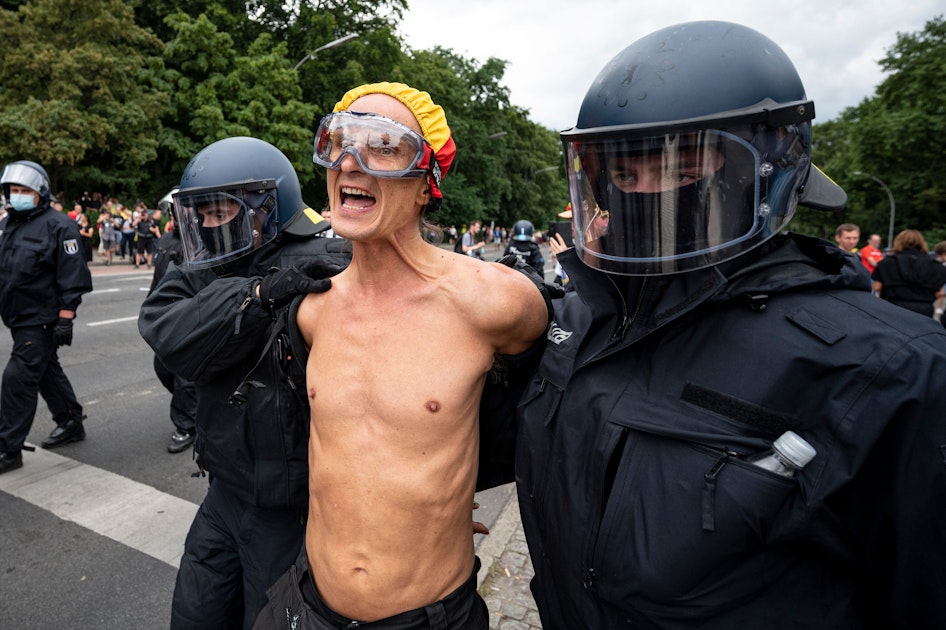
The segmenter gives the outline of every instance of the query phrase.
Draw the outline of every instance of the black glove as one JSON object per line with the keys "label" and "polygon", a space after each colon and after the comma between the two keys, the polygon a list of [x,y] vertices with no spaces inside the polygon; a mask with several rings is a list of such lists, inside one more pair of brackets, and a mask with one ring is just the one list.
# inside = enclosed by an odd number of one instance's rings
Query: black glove
{"label": "black glove", "polygon": [[261,280],[259,286],[259,296],[264,307],[273,312],[287,304],[297,295],[309,293],[321,293],[329,290],[331,286],[330,277],[340,272],[343,268],[338,265],[317,259],[313,259],[302,264],[284,269],[272,268]]}
{"label": "black glove", "polygon": [[53,329],[54,339],[57,347],[65,345],[71,345],[73,337],[73,321],[72,319],[60,317],[55,325]]}
{"label": "black glove", "polygon": [[508,254],[495,261],[499,263],[514,269],[522,273],[528,277],[538,289],[544,298],[548,312],[549,321],[553,319],[554,311],[551,301],[553,299],[560,298],[565,295],[565,290],[561,285],[546,282],[534,268],[530,265],[519,262],[518,257],[514,254]]}

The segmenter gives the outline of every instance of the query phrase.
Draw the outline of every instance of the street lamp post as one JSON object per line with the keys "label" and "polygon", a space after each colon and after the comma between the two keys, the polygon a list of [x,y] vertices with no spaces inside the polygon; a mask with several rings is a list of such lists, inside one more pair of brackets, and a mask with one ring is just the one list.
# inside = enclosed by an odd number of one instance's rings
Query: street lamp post
{"label": "street lamp post", "polygon": [[884,189],[888,197],[890,208],[889,230],[887,248],[892,248],[894,236],[895,212],[895,200],[891,190],[882,180],[875,176],[861,171],[854,171],[854,174],[871,178]]}
{"label": "street lamp post", "polygon": [[359,33],[351,33],[326,44],[309,53],[304,57],[295,65],[294,69],[297,70],[306,62],[315,58],[316,54],[325,50],[339,46],[358,37]]}

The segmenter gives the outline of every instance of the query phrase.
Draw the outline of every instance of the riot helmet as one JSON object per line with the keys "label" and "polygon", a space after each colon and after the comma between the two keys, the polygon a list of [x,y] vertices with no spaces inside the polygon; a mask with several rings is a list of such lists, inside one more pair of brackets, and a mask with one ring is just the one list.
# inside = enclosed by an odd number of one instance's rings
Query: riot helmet
{"label": "riot helmet", "polygon": [[180,238],[180,232],[178,224],[174,214],[173,195],[178,192],[179,186],[175,186],[159,200],[157,205],[159,209],[170,217],[170,230],[175,237]]}
{"label": "riot helmet", "polygon": [[667,27],[632,43],[606,65],[585,95],[575,127],[562,132],[575,230],[576,249],[584,263],[607,272],[628,275],[654,275],[683,272],[711,266],[745,253],[778,233],[790,220],[798,203],[829,211],[844,207],[846,193],[810,163],[811,130],[814,108],[791,61],[774,42],[750,28],[726,22],[702,21]]}
{"label": "riot helmet", "polygon": [[534,226],[529,220],[520,220],[515,223],[512,230],[512,239],[518,241],[532,241],[534,234]]}
{"label": "riot helmet", "polygon": [[[6,165],[0,175],[0,184],[3,194],[7,201],[9,211],[15,215],[19,214],[25,217],[31,213],[46,208],[52,196],[50,192],[51,188],[49,177],[44,168],[35,162],[26,160],[20,160]],[[17,185],[26,187],[36,192],[40,198],[39,204],[34,204],[35,196],[28,203],[24,199],[22,205],[18,199],[11,198],[10,185]]]}
{"label": "riot helmet", "polygon": [[249,137],[231,137],[210,144],[195,155],[185,169],[178,191],[171,193],[176,225],[180,232],[185,263],[190,268],[216,267],[239,259],[271,241],[281,232],[303,235],[313,234],[329,227],[319,214],[303,202],[297,175],[289,159],[276,147],[264,141]]}
{"label": "riot helmet", "polygon": [[179,186],[175,186],[159,200],[157,206],[163,212],[169,214],[173,213],[173,195],[178,192]]}

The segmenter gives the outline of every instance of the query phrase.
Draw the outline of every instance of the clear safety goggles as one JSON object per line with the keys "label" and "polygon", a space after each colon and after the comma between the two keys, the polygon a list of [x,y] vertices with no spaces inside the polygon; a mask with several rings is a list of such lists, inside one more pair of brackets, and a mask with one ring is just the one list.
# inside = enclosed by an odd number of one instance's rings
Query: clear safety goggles
{"label": "clear safety goggles", "polygon": [[599,135],[571,138],[565,142],[576,248],[584,263],[607,272],[629,275],[655,275],[683,272],[718,264],[758,245],[783,227],[795,211],[797,193],[808,171],[807,155],[794,137],[784,136],[782,143],[773,129],[772,150],[764,153],[744,138],[725,131],[708,129],[650,136],[619,137]]}
{"label": "clear safety goggles", "polygon": [[276,184],[273,179],[253,182],[232,184],[219,187],[183,190],[172,194],[174,216],[180,233],[186,265],[191,268],[202,268],[214,266],[236,259],[275,237],[277,231],[278,199]]}
{"label": "clear safety goggles", "polygon": [[338,169],[345,155],[351,155],[365,173],[376,177],[397,178],[420,178],[427,174],[430,167],[433,150],[421,135],[405,125],[394,120],[377,114],[342,111],[325,116],[321,121],[315,135],[313,160],[316,164],[331,169]]}

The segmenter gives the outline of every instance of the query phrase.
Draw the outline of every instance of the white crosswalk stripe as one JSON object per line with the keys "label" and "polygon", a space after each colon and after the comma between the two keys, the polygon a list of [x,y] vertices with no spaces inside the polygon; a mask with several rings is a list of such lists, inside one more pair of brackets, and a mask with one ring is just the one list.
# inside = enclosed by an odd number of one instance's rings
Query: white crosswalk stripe
{"label": "white crosswalk stripe", "polygon": [[186,534],[198,508],[196,504],[161,492],[152,487],[90,465],[84,464],[37,447],[36,453],[29,453],[29,466],[0,475],[0,490],[51,512],[61,519],[70,521],[173,566],[179,566]]}

